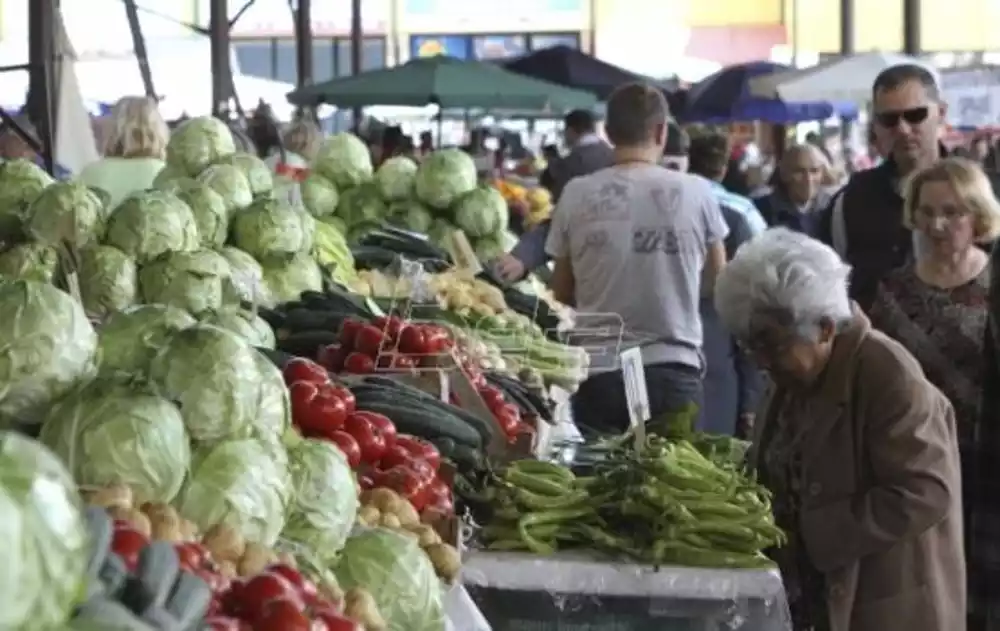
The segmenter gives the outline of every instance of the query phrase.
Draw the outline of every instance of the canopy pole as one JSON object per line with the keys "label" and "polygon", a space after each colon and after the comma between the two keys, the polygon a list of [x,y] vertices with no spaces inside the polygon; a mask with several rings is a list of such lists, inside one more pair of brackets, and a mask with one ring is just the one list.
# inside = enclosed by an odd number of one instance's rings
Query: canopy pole
{"label": "canopy pole", "polygon": [[[855,14],[855,0],[840,0],[840,52],[843,59],[855,54],[856,43]],[[841,118],[841,144],[846,167],[849,173],[853,170],[853,166],[848,160],[851,137],[853,133],[853,124],[847,118]]]}
{"label": "canopy pole", "polygon": [[312,83],[314,79],[313,72],[313,40],[311,10],[311,0],[298,0],[297,7],[294,12],[297,66],[297,88],[301,88]]}
{"label": "canopy pole", "polygon": [[157,96],[154,87],[148,60],[148,54],[135,0],[124,0],[126,15],[129,26],[133,49],[138,65],[146,96],[155,100]]}
{"label": "canopy pole", "polygon": [[[361,75],[363,51],[363,33],[362,4],[361,0],[352,0],[351,9],[351,70],[352,76]],[[359,107],[352,108],[352,120],[355,133],[360,131],[362,123],[363,110]]]}
{"label": "canopy pole", "polygon": [[921,8],[919,0],[903,0],[903,45],[905,54],[913,56],[917,56],[921,54]]}
{"label": "canopy pole", "polygon": [[40,155],[48,172],[54,175],[55,171],[54,142],[55,132],[53,110],[57,101],[55,91],[55,67],[56,47],[54,27],[58,14],[58,0],[35,0],[28,3],[29,61],[29,92],[27,100],[28,113],[37,130]]}
{"label": "canopy pole", "polygon": [[212,77],[212,115],[223,120],[228,120],[229,102],[233,95],[233,81],[231,73],[230,55],[230,28],[228,14],[228,0],[209,0],[210,18],[209,22],[210,40],[210,58]]}

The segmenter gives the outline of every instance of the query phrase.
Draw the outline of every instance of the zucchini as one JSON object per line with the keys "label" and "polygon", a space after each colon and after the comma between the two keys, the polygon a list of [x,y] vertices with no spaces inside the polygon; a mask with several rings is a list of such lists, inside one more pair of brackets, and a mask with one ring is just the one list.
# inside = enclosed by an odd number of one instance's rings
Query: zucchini
{"label": "zucchini", "polygon": [[277,340],[277,350],[292,355],[314,359],[322,347],[340,342],[338,332],[323,330],[312,330],[299,332]]}
{"label": "zucchini", "polygon": [[392,420],[400,432],[427,438],[449,438],[460,444],[478,448],[482,446],[482,438],[476,430],[454,414],[422,405],[418,405],[416,401],[405,403],[392,403],[385,401],[371,400],[372,396],[357,401],[358,409],[384,414]]}
{"label": "zucchini", "polygon": [[449,458],[460,471],[472,471],[481,470],[484,466],[484,458],[480,451],[464,445],[455,445]]}
{"label": "zucchini", "polygon": [[283,327],[285,320],[285,314],[281,311],[272,309],[258,308],[257,311],[257,315],[270,325],[273,330],[276,330]]}
{"label": "zucchini", "polygon": [[520,382],[505,376],[494,373],[486,373],[485,377],[490,384],[498,388],[523,411],[534,414],[547,421],[553,421],[553,411],[546,401],[530,390]]}
{"label": "zucchini", "polygon": [[289,330],[293,333],[304,331],[310,331],[323,330],[337,332],[347,314],[327,309],[307,308],[295,308],[286,312],[283,329]]}

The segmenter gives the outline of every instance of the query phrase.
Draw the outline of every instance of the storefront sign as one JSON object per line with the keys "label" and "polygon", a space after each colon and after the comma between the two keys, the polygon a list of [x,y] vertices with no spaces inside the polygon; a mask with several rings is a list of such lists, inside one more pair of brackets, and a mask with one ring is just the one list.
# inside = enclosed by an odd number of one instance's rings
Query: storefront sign
{"label": "storefront sign", "polygon": [[527,52],[527,36],[521,35],[499,36],[488,35],[484,36],[473,36],[472,41],[475,59],[500,59],[520,56]]}
{"label": "storefront sign", "polygon": [[589,0],[504,0],[500,2],[487,2],[479,0],[400,0],[401,6],[399,26],[401,31],[412,33],[456,32],[475,33],[558,31],[580,32],[590,27]]}
{"label": "storefront sign", "polygon": [[579,33],[556,34],[539,34],[531,33],[529,43],[531,50],[539,50],[559,46],[564,46],[569,48],[580,49],[580,37]]}
{"label": "storefront sign", "polygon": [[[233,37],[285,37],[294,35],[294,19],[287,0],[256,0],[234,26],[232,32]],[[352,18],[352,0],[322,0],[311,4],[312,29],[315,36],[346,36],[350,34]],[[362,24],[366,35],[387,33],[390,20],[392,0],[365,0],[362,4]],[[199,23],[205,26],[209,23],[209,0],[199,0]],[[233,1],[229,3],[229,14],[234,17],[244,3]]]}
{"label": "storefront sign", "polygon": [[471,55],[468,36],[460,35],[445,35],[441,36],[410,36],[410,58],[423,58],[444,55],[461,59],[469,59]]}
{"label": "storefront sign", "polygon": [[945,71],[941,79],[943,98],[948,105],[947,120],[952,127],[972,129],[1000,126],[1000,69],[985,69],[953,70]]}

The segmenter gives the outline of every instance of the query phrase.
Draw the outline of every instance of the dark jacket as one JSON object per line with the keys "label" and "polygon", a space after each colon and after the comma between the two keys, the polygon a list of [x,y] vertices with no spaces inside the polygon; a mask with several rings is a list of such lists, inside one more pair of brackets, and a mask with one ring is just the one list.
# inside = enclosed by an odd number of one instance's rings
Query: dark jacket
{"label": "dark jacket", "polygon": [[828,193],[820,192],[812,203],[811,210],[804,212],[800,211],[784,192],[781,188],[774,188],[768,194],[752,199],[769,227],[783,227],[815,237],[819,230],[819,225],[826,207],[830,205],[830,197]]}
{"label": "dark jacket", "polygon": [[[550,165],[545,179],[556,203],[566,184],[575,177],[586,175],[611,166],[615,160],[612,147],[602,140],[578,145],[566,156]],[[548,235],[550,222],[543,222],[534,229],[524,234],[512,251],[513,255],[523,263],[528,271],[532,270],[545,264],[548,258],[545,252],[545,245]]]}
{"label": "dark jacket", "polygon": [[[762,375],[747,355],[738,348],[735,340],[725,328],[715,310],[713,301],[711,297],[702,299],[700,305],[703,333],[703,352],[706,360],[707,368],[703,386],[704,400],[699,429],[708,432],[733,436],[740,414],[756,413],[762,387]],[[753,235],[745,216],[736,210],[722,206],[723,215],[729,230],[725,243],[728,259],[732,258],[740,245],[751,239]]]}

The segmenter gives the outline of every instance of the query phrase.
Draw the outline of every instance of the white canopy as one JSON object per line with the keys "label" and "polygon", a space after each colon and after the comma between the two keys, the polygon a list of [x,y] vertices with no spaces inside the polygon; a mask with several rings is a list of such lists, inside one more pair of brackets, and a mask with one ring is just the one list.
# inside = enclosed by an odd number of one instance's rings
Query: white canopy
{"label": "white canopy", "polygon": [[751,94],[766,98],[780,98],[786,101],[848,101],[858,103],[870,101],[873,80],[885,69],[902,64],[916,64],[926,67],[937,79],[940,75],[933,66],[918,58],[894,53],[873,52],[855,55],[821,64],[813,67],[758,77],[750,81]]}

